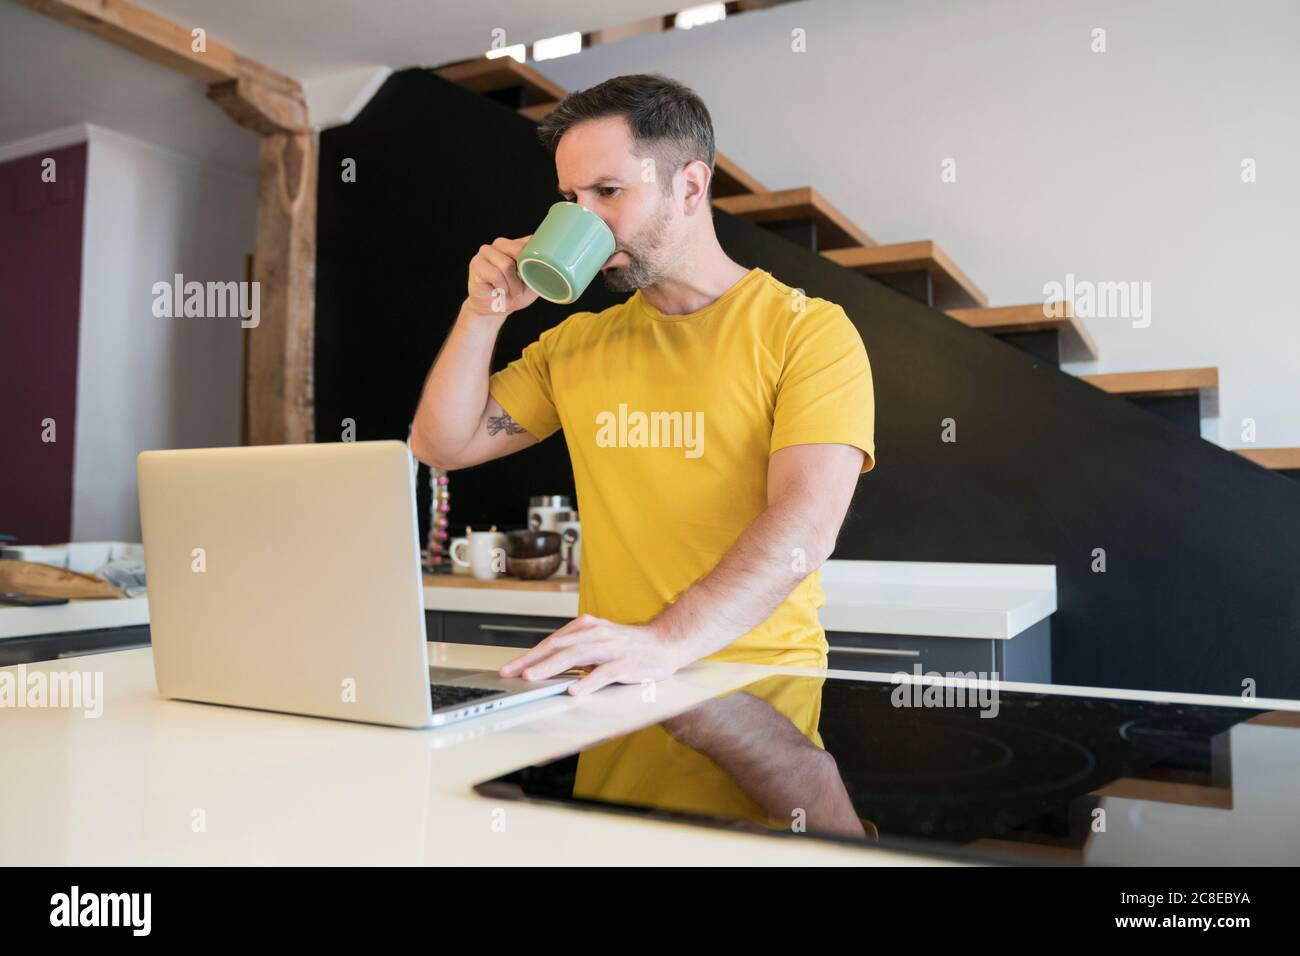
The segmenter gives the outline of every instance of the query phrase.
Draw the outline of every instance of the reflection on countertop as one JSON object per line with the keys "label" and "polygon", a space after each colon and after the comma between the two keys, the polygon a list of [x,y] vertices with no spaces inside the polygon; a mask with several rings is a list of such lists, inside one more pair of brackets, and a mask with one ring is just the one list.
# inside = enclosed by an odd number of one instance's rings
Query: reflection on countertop
{"label": "reflection on countertop", "polygon": [[591,746],[570,757],[533,766],[481,786],[481,793],[648,814],[770,833],[870,842],[878,847],[990,862],[1175,865],[1300,865],[1300,712],[1016,691],[999,686],[993,695],[963,694],[960,681],[855,681],[819,676],[774,676],[716,698],[660,724]]}

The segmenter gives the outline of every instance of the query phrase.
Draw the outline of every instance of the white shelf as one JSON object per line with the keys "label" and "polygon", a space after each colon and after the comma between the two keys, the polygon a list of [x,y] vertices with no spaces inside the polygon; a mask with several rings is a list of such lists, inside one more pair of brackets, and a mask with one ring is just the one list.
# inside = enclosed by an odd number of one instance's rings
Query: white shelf
{"label": "white shelf", "polygon": [[42,607],[0,606],[0,639],[143,625],[149,622],[147,597],[141,597],[125,599],[75,600],[67,604]]}
{"label": "white shelf", "polygon": [[823,627],[829,631],[1009,640],[1056,611],[1055,566],[1047,565],[906,562],[830,561],[823,567],[821,580],[828,599],[820,614]]}

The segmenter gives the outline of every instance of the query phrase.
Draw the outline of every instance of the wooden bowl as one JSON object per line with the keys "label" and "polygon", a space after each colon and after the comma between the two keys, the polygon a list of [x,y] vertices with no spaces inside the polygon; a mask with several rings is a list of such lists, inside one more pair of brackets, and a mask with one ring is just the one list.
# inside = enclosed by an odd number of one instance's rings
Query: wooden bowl
{"label": "wooden bowl", "polygon": [[505,549],[507,557],[524,559],[539,558],[560,553],[562,540],[558,532],[524,529],[507,532]]}
{"label": "wooden bowl", "polygon": [[538,557],[514,557],[507,555],[506,562],[507,574],[514,577],[525,580],[538,580],[547,578],[554,574],[561,564],[562,555],[558,552]]}

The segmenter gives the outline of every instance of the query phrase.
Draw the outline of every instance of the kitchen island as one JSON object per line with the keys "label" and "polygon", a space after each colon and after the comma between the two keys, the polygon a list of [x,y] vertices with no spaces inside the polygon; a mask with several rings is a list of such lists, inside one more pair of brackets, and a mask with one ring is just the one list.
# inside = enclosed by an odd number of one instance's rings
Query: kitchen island
{"label": "kitchen island", "polygon": [[[155,689],[151,649],[145,648],[29,665],[27,672],[102,672],[102,715],[96,718],[61,709],[0,709],[0,755],[7,781],[0,791],[0,865],[361,865],[620,864],[736,862],[832,865],[910,862],[896,854],[866,853],[817,842],[797,844],[519,804],[506,805],[476,796],[470,787],[499,774],[654,722],[752,681],[767,668],[699,663],[657,686],[656,700],[647,701],[640,686],[613,687],[585,698],[558,697],[440,729],[417,731],[166,700]],[[430,664],[495,668],[511,656],[504,648],[430,643]]]}
{"label": "kitchen island", "polygon": [[[823,564],[821,578],[827,597],[820,614],[830,647],[830,666],[848,669],[971,672],[1039,683],[1051,682],[1050,617],[1056,610],[1055,568],[1050,565],[1023,565],[833,560]],[[427,639],[518,648],[532,646],[578,613],[578,593],[574,585],[544,589],[508,581],[488,588],[443,574],[436,580],[427,575],[424,599]],[[117,601],[79,601],[58,607],[0,609],[0,666],[148,644],[148,601],[143,597]]]}
{"label": "kitchen island", "polygon": [[[1000,683],[1002,720],[972,711],[899,711],[883,702],[896,690],[889,675],[726,664],[695,664],[652,687],[614,686],[582,699],[562,696],[439,729],[416,731],[162,699],[154,686],[152,650],[143,648],[0,669],[0,680],[94,674],[102,689],[96,715],[71,708],[20,707],[0,709],[0,754],[7,780],[0,792],[0,864],[11,865],[434,864],[718,864],[872,865],[961,862],[886,846],[882,841],[928,807],[915,832],[935,831],[935,820],[988,830],[983,842],[993,851],[1050,809],[1065,815],[1080,799],[1109,813],[1105,833],[1076,820],[1078,839],[1020,843],[1042,861],[1115,863],[1300,862],[1292,816],[1300,777],[1300,702]],[[770,837],[479,795],[475,785],[691,714],[734,691],[784,679],[818,688],[820,715],[809,731],[827,738],[859,813],[881,822],[882,845],[838,844],[807,837]],[[430,664],[494,668],[510,656],[504,648],[430,643]],[[1022,718],[1052,709],[1076,728],[1068,738]],[[970,802],[991,799],[1003,814],[1015,808],[1019,826],[1011,828]],[[953,721],[962,721],[966,744],[953,750]],[[986,783],[996,778],[1005,785],[990,797]],[[873,704],[833,705],[832,698]]]}

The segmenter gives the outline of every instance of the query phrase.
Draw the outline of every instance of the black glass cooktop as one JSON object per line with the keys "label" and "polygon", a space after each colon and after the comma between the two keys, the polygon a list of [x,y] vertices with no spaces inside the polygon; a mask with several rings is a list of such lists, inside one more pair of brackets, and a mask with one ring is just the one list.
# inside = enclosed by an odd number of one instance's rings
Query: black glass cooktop
{"label": "black glass cooktop", "polygon": [[790,838],[821,838],[971,860],[1072,865],[1300,865],[1300,712],[1014,692],[955,688],[814,677],[776,676],[710,701],[663,723],[597,744],[566,758],[525,768],[475,788],[493,798],[544,800],[574,807],[642,814]]}

